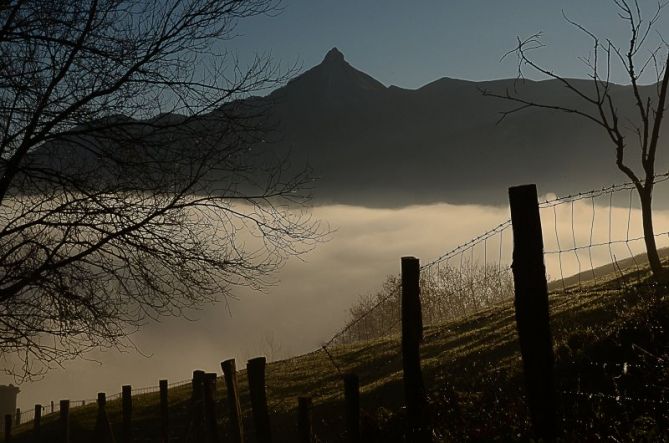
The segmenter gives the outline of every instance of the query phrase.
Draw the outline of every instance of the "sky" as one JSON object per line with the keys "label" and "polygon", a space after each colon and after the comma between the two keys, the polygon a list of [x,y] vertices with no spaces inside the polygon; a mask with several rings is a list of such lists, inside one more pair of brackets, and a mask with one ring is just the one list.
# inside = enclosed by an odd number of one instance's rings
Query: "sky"
{"label": "sky", "polygon": [[[301,260],[292,260],[278,276],[277,284],[263,293],[235,292],[240,301],[205,309],[194,323],[178,318],[151,325],[133,338],[143,353],[98,353],[89,357],[101,361],[77,361],[51,373],[42,381],[23,385],[19,403],[25,410],[35,403],[64,398],[93,399],[98,391],[118,392],[122,383],[140,387],[157,383],[158,378],[168,378],[171,382],[187,378],[194,368],[216,371],[218,362],[234,356],[242,361],[260,353],[274,353],[276,358],[316,348],[344,324],[349,308],[359,295],[375,290],[387,274],[398,272],[401,255],[415,255],[427,261],[509,218],[506,208],[434,205],[393,210],[346,207],[320,207],[314,214],[336,228],[330,241]],[[588,72],[579,58],[588,54],[592,42],[562,19],[562,11],[596,33],[624,44],[628,31],[617,19],[611,1],[603,0],[451,0],[414,2],[393,0],[285,0],[281,14],[247,19],[239,24],[236,37],[225,46],[245,60],[253,53],[270,54],[284,69],[296,63],[304,70],[319,63],[330,48],[337,47],[351,64],[385,84],[414,89],[442,77],[481,80],[515,77],[516,69],[514,58],[499,59],[514,46],[516,37],[542,32],[548,46],[542,50],[539,60],[567,77],[582,77]],[[553,255],[549,260],[551,275],[576,273],[576,256],[562,268]],[[579,221],[581,241],[585,241],[590,225],[589,205],[576,207],[584,213]],[[563,241],[569,241],[569,214],[563,214],[565,221],[558,227],[547,225],[550,233],[560,231]],[[608,261],[610,251],[598,251],[597,263]],[[661,214],[663,229],[669,229],[669,214]],[[650,11],[654,2],[642,1],[645,10]],[[625,235],[625,226],[618,227],[619,235]],[[666,19],[657,26],[668,28]],[[12,381],[2,378],[0,385]],[[621,208],[621,220],[627,220]],[[607,214],[604,206],[598,213]]]}
{"label": "sky", "polygon": [[[351,64],[369,74],[386,85],[394,85],[406,88],[417,88],[439,78],[446,77],[479,81],[515,77],[518,64],[513,56],[500,61],[504,54],[514,47],[517,37],[524,38],[541,31],[546,46],[537,54],[538,60],[567,77],[585,77],[588,71],[579,57],[587,57],[592,49],[591,39],[564,20],[562,12],[597,35],[623,46],[627,44],[629,29],[618,17],[612,0],[423,0],[415,2],[396,0],[375,1],[367,0],[284,0],[280,14],[246,19],[239,24],[236,38],[230,41],[228,48],[243,58],[253,53],[268,54],[285,68],[294,64],[306,69],[319,63],[330,48],[337,47]],[[643,17],[650,19],[658,5],[656,1],[640,0]],[[657,25],[657,29],[669,29],[669,19],[666,9],[663,18]],[[653,45],[660,41],[653,33],[650,40]],[[619,75],[615,80],[623,81]]]}

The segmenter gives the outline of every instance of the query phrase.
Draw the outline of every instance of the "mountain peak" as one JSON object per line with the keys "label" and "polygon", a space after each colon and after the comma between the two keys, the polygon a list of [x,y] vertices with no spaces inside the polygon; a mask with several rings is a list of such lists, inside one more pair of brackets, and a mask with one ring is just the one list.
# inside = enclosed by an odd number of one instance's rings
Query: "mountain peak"
{"label": "mountain peak", "polygon": [[273,92],[278,95],[291,94],[312,101],[317,97],[327,97],[322,100],[331,104],[335,102],[342,103],[346,102],[348,106],[355,106],[345,101],[358,103],[361,99],[360,93],[367,94],[385,91],[385,86],[370,76],[352,67],[345,59],[343,54],[335,47],[328,51],[321,64],[317,65],[291,80],[285,87]]}
{"label": "mountain peak", "polygon": [[335,47],[334,47],[327,53],[323,61],[323,63],[344,62],[344,55]]}

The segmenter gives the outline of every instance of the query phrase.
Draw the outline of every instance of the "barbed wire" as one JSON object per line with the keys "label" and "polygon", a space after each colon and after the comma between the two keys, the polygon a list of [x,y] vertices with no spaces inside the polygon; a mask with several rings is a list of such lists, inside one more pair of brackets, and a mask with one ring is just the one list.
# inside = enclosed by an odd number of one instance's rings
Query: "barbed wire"
{"label": "barbed wire", "polygon": [[[558,196],[549,200],[547,199],[539,202],[539,208],[545,208],[574,201],[599,197],[610,193],[614,193],[626,190],[636,189],[636,185],[632,181],[628,182],[606,186],[588,191],[564,196]],[[669,171],[662,174],[656,174],[652,183],[657,184],[669,180]]]}
{"label": "barbed wire", "polygon": [[[639,278],[640,268],[637,258],[629,244],[645,239],[645,236],[630,236],[634,200],[633,198],[636,187],[633,182],[627,182],[544,200],[539,202],[540,210],[552,210],[554,240],[557,248],[544,251],[545,256],[557,255],[557,266],[562,294],[574,294],[577,290],[567,283],[567,276],[574,277],[578,290],[583,290],[585,265],[589,267],[592,283],[587,289],[591,292],[597,289],[598,280],[592,250],[599,247],[609,247],[610,262],[619,276],[618,285],[626,278],[612,246],[624,245]],[[420,267],[421,275],[427,273],[429,282],[433,272],[437,275],[441,272],[440,266],[444,265],[449,266],[449,261],[457,257],[460,259],[457,288],[443,291],[443,296],[449,297],[474,291],[474,281],[466,281],[462,276],[466,261],[472,266],[475,260],[474,248],[482,248],[482,278],[487,281],[506,275],[510,270],[510,257],[503,254],[505,244],[504,234],[513,225],[508,218],[490,229],[451,249]],[[337,372],[341,372],[334,355],[328,350],[331,346],[344,344],[341,338],[370,317],[383,306],[398,297],[399,284],[392,291],[388,291],[363,313],[357,315],[321,347]],[[629,192],[627,207],[627,219],[624,239],[612,238],[613,195],[625,191]],[[575,202],[591,199],[590,207],[592,214],[586,234],[587,244],[579,244],[576,233]],[[595,240],[595,213],[598,209],[596,199],[608,195],[608,239],[601,241]],[[566,240],[560,236],[557,206],[570,205],[566,226],[570,226],[570,238]],[[495,272],[489,270],[489,243],[492,238],[499,236],[498,255],[492,258],[492,266],[497,268]],[[575,263],[576,272],[567,272],[563,260],[568,253]],[[669,171],[655,176],[652,183],[657,184],[669,180]],[[654,234],[654,238],[669,237],[669,231]],[[587,251],[587,256],[583,257],[578,254],[582,251]],[[463,312],[463,316],[470,314],[476,310]],[[553,284],[552,295],[558,294]],[[465,259],[465,253],[471,253],[471,257]],[[361,333],[356,339],[364,339]],[[378,333],[369,338],[379,337]]]}
{"label": "barbed wire", "polygon": [[469,250],[484,241],[502,232],[511,227],[511,220],[509,219],[491,229],[452,249],[426,264],[421,266],[421,270],[427,269],[464,252]]}

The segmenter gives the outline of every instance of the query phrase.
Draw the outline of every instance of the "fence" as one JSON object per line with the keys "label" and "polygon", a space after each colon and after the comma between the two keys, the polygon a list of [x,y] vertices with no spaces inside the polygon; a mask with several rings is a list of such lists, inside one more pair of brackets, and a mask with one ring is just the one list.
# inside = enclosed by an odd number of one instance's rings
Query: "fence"
{"label": "fence", "polygon": [[[599,289],[620,289],[626,285],[637,284],[647,278],[647,263],[638,197],[633,183],[624,183],[558,198],[546,198],[539,202],[543,231],[544,253],[549,290],[553,294]],[[421,267],[421,295],[424,321],[428,324],[435,324],[475,313],[513,297],[513,284],[511,276],[512,248],[511,218],[461,244]],[[399,307],[400,290],[399,277],[389,277],[374,299],[367,299],[353,309],[351,320],[325,344],[325,348],[383,336],[398,329],[400,322]],[[656,218],[655,235],[659,247],[669,247],[669,213]],[[669,173],[658,175],[655,179],[656,186],[669,180]],[[608,282],[606,287],[598,286],[598,280]]]}
{"label": "fence", "polygon": [[[575,297],[624,291],[654,290],[650,278],[637,191],[632,183],[623,183],[563,197],[545,197],[538,204],[542,224],[543,252],[550,297]],[[513,246],[512,223],[510,217],[491,229],[454,248],[421,267],[421,301],[425,326],[436,325],[492,309],[502,309],[515,294],[511,267]],[[580,411],[584,416],[597,417],[603,410],[610,411],[611,407],[600,409],[600,403],[613,403],[622,408],[632,404],[657,409],[667,405],[668,386],[656,386],[627,395],[617,386],[607,386],[587,391],[572,382],[580,377],[591,381],[602,378],[605,373],[616,381],[624,371],[612,375],[612,368],[634,368],[645,373],[647,379],[663,379],[655,374],[667,369],[667,363],[659,357],[652,357],[650,367],[640,363],[638,356],[630,356],[628,363],[603,359],[597,362],[581,359],[577,361],[558,360],[559,394],[570,407],[565,410]],[[363,345],[373,346],[374,341],[399,333],[402,315],[400,311],[401,283],[399,276],[390,276],[375,296],[365,299],[352,310],[352,318],[345,326],[323,345],[321,351],[327,355],[337,373],[342,374],[347,371],[346,357]],[[657,210],[654,214],[655,238],[663,260],[666,265],[669,242],[669,214]],[[669,179],[669,173],[655,177],[656,187]],[[388,358],[385,363],[397,370],[397,359]],[[377,399],[383,404],[393,404],[393,397]],[[374,379],[361,380],[361,385],[374,386]],[[570,418],[578,422],[578,414],[573,413]],[[588,411],[583,410],[588,402]]]}
{"label": "fence", "polygon": [[[42,419],[48,419],[50,415],[57,416],[60,412],[61,401],[55,401],[51,400],[46,402],[37,404],[40,408]],[[35,409],[27,410],[17,409],[14,419],[14,425],[30,424],[35,418]],[[71,412],[81,407],[96,405],[97,398],[77,400],[68,400],[69,404],[68,406]],[[145,394],[156,393],[160,391],[160,385],[140,387],[132,389],[133,395],[141,395]],[[187,379],[167,384],[169,389],[186,386],[190,386],[192,379]],[[122,398],[123,392],[119,392],[114,394],[106,396],[106,401],[111,402]]]}
{"label": "fence", "polygon": [[[525,214],[507,220],[420,267],[414,258],[402,259],[402,275],[389,277],[378,294],[353,311],[354,318],[318,350],[267,368],[264,359],[252,359],[247,367],[247,380],[237,382],[234,361],[223,362],[226,390],[219,389],[218,402],[213,401],[204,374],[194,375],[194,379],[169,385],[190,389],[180,408],[181,428],[170,427],[170,440],[180,441],[189,436],[217,436],[215,414],[226,416],[227,437],[242,442],[245,435],[261,442],[272,440],[272,435],[291,435],[292,422],[276,418],[292,415],[297,406],[300,441],[314,441],[315,429],[359,442],[365,417],[361,413],[372,404],[394,410],[407,403],[406,430],[415,441],[429,441],[425,389],[418,353],[425,333],[431,338],[452,333],[438,325],[453,323],[460,327],[476,314],[504,312],[507,317],[515,314],[508,301],[515,297],[517,329],[531,338],[520,341],[526,377],[527,393],[507,392],[507,403],[528,401],[535,435],[550,436],[556,433],[556,403],[564,404],[561,419],[594,430],[597,418],[619,408],[634,417],[649,411],[662,419],[667,408],[669,387],[662,385],[667,369],[666,359],[641,345],[625,353],[624,361],[607,359],[605,349],[593,355],[580,354],[586,340],[569,336],[565,343],[556,343],[556,360],[553,364],[553,347],[546,353],[546,344],[552,341],[548,327],[548,306],[534,306],[524,314],[519,309],[524,296],[518,293],[535,291],[542,281],[530,283],[545,270],[546,304],[551,293],[551,303],[575,303],[573,310],[582,307],[575,300],[587,300],[595,294],[632,293],[635,297],[645,290],[657,296],[657,286],[649,283],[644,257],[638,205],[632,184],[622,184],[562,198],[547,198],[537,204],[536,194]],[[520,226],[533,217],[534,206],[541,230],[524,243],[536,246],[538,234],[540,265],[529,250],[526,271],[517,270],[523,260],[516,255],[512,271],[512,251],[518,253],[518,238],[534,231],[532,225]],[[479,344],[492,340],[518,341],[514,331],[498,322],[498,330],[491,328],[469,343]],[[474,369],[492,380],[491,386],[505,386],[504,371],[498,368]],[[447,409],[457,411],[461,406],[449,381],[443,396],[431,400],[448,402]],[[659,214],[655,238],[669,244],[669,217]],[[485,407],[503,413],[499,393],[483,392]],[[658,335],[665,334],[666,324],[649,322],[640,327]],[[309,380],[302,388],[310,397],[290,398],[295,384]],[[44,418],[63,415],[56,404],[46,404]],[[65,404],[67,411],[95,403],[98,399]],[[473,369],[462,361],[438,362],[465,370]],[[158,386],[132,390],[135,395],[159,392]],[[330,409],[340,403],[347,413],[334,416]],[[127,399],[119,403],[119,411],[133,410]],[[360,359],[373,347],[374,363]],[[550,391],[560,399],[546,402],[536,399],[550,397]],[[31,411],[21,415],[20,423],[29,422]],[[667,181],[669,173],[656,177],[657,184]],[[122,393],[107,397],[107,402],[123,397]],[[555,370],[555,382],[545,376]],[[325,408],[317,421],[312,415]],[[627,374],[637,373],[633,381]],[[454,372],[446,373],[455,381]],[[407,354],[415,357],[407,363]],[[406,301],[415,296],[413,305]],[[323,361],[331,366],[324,370]],[[402,346],[396,346],[401,335]],[[637,386],[642,379],[646,385]]]}

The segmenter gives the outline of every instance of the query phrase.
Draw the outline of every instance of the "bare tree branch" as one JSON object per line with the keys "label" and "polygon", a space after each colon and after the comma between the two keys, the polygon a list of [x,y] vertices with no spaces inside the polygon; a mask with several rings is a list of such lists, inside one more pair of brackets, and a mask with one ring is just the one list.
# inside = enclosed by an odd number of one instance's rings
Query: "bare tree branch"
{"label": "bare tree branch", "polygon": [[[582,59],[588,68],[594,95],[578,86],[577,82],[555,73],[535,62],[530,53],[534,50],[544,46],[540,40],[540,34],[535,34],[526,39],[517,38],[517,46],[504,55],[516,54],[518,61],[518,79],[524,78],[523,70],[528,69],[549,79],[556,80],[570,93],[579,100],[580,104],[568,106],[523,97],[518,91],[510,92],[482,91],[483,95],[499,98],[513,103],[517,106],[501,113],[500,122],[511,115],[532,109],[543,109],[575,115],[593,123],[605,130],[615,149],[615,164],[634,184],[640,197],[645,241],[650,265],[655,277],[662,280],[667,278],[657,252],[652,220],[652,194],[655,181],[655,165],[669,84],[669,46],[661,36],[659,38],[663,44],[648,51],[648,56],[644,58],[640,54],[649,44],[649,37],[656,27],[664,9],[669,3],[659,3],[650,20],[644,20],[638,0],[612,0],[621,20],[629,27],[629,42],[624,50],[608,39],[601,39],[587,28],[562,13],[565,20],[592,40],[593,50],[592,58]],[[612,57],[617,59],[624,71],[629,82],[630,102],[636,111],[635,119],[621,114],[615,100],[622,100],[618,95],[614,96],[610,81],[612,68]],[[629,162],[627,139],[628,129],[620,126],[621,117],[628,122],[637,139],[642,173],[636,172]],[[655,67],[657,77],[656,96],[645,95],[639,82],[646,69],[651,65]],[[600,72],[600,51],[606,55],[605,76]],[[664,53],[665,62],[661,67],[657,61],[660,53]]]}
{"label": "bare tree branch", "polygon": [[127,336],[149,320],[165,315],[184,315],[203,304],[225,299],[236,284],[262,289],[271,275],[288,257],[306,252],[323,238],[324,232],[303,207],[312,182],[307,170],[291,167],[285,158],[271,156],[263,141],[274,126],[255,100],[240,100],[284,81],[291,73],[281,74],[266,57],[257,57],[244,67],[224,49],[227,41],[234,37],[238,19],[279,11],[275,0],[68,0],[57,2],[18,0],[0,11],[0,353],[5,373],[29,378],[95,348],[132,345]]}

